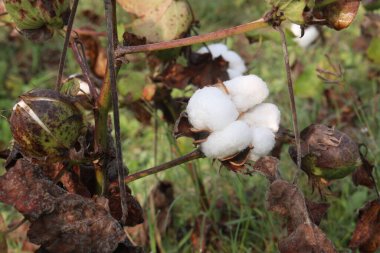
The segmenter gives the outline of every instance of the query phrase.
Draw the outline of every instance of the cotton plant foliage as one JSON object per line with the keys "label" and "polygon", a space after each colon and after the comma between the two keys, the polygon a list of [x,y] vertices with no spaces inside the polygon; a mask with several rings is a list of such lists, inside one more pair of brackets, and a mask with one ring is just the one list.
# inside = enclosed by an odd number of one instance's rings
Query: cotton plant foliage
{"label": "cotton plant foliage", "polygon": [[211,53],[213,59],[217,58],[221,56],[224,60],[228,62],[228,67],[227,72],[229,76],[230,79],[240,76],[245,72],[247,71],[247,68],[245,64],[243,59],[240,56],[240,55],[233,51],[228,49],[227,46],[221,43],[215,43],[217,44],[213,44],[206,46],[208,47],[203,47],[198,50],[197,53],[202,54]]}
{"label": "cotton plant foliage", "polygon": [[[198,132],[209,132],[208,136],[200,142],[200,148],[205,156],[223,161],[249,149],[247,156],[250,160],[255,161],[261,157],[267,155],[273,148],[275,144],[275,133],[278,131],[280,122],[280,111],[276,105],[269,103],[263,103],[268,96],[269,92],[267,85],[261,78],[255,75],[247,75],[237,77],[223,83],[205,87],[196,91],[189,101],[186,112],[193,131]],[[222,51],[224,47],[220,44],[216,44],[215,48]]]}

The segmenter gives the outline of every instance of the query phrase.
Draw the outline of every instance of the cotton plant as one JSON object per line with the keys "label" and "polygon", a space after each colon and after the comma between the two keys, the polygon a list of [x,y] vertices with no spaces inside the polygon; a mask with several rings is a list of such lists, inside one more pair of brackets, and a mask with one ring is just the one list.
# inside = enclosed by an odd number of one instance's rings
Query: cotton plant
{"label": "cotton plant", "polygon": [[279,129],[280,119],[280,112],[278,108],[275,104],[264,102],[269,94],[267,84],[259,77],[255,75],[245,75],[236,77],[230,80],[223,82],[197,90],[189,100],[186,110],[177,122],[175,132],[177,137],[182,136],[192,137],[195,144],[199,145],[200,149],[206,157],[220,160],[225,165],[229,168],[235,171],[241,169],[248,160],[256,161],[261,157],[268,155],[275,145],[275,135]]}
{"label": "cotton plant", "polygon": [[225,44],[219,43],[215,43],[217,44],[211,44],[206,47],[207,46],[200,48],[197,52],[197,53],[202,54],[211,53],[213,59],[217,58],[221,56],[224,60],[228,62],[228,67],[227,72],[230,79],[243,75],[247,70],[247,68],[244,62],[244,61],[239,54],[234,51],[228,49],[228,48]]}

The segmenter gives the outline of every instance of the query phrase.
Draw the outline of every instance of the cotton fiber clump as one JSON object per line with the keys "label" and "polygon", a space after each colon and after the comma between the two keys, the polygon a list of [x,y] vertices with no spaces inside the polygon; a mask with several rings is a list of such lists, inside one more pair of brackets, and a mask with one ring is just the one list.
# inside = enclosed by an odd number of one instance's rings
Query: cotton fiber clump
{"label": "cotton fiber clump", "polygon": [[233,122],[238,118],[239,114],[235,106],[232,102],[228,95],[219,89],[215,87],[206,87],[196,91],[190,99],[186,109],[190,122],[196,129],[216,131],[221,130]]}
{"label": "cotton fiber clump", "polygon": [[256,105],[263,102],[267,97],[269,95],[269,91],[265,82],[259,77],[255,75],[248,75],[244,76],[240,76],[225,82],[224,83],[234,104],[235,104],[239,112],[244,112]]}
{"label": "cotton fiber clump", "polygon": [[260,78],[254,75],[247,75],[238,77],[224,83],[223,85],[219,84],[197,90],[191,98],[186,109],[189,121],[196,130],[203,131],[205,130],[210,132],[209,136],[200,144],[201,151],[208,157],[222,160],[231,157],[250,147],[249,159],[255,161],[261,157],[267,155],[273,148],[275,144],[275,133],[278,131],[280,122],[280,111],[276,105],[269,103],[263,103],[269,93],[266,83]]}
{"label": "cotton fiber clump", "polygon": [[269,103],[262,103],[255,106],[245,113],[241,118],[241,120],[245,121],[251,127],[266,127],[273,131],[274,133],[278,131],[280,120],[280,112],[277,106],[273,104]]}
{"label": "cotton fiber clump", "polygon": [[230,79],[240,76],[245,72],[247,71],[247,69],[243,60],[240,56],[240,55],[233,51],[228,49],[226,45],[219,43],[215,44],[213,44],[206,46],[208,47],[203,47],[198,50],[197,53],[203,54],[207,53],[211,53],[213,59],[218,58],[216,57],[222,56],[223,59],[228,62],[229,66],[227,70]]}
{"label": "cotton fiber clump", "polygon": [[294,40],[300,47],[305,48],[309,47],[319,36],[319,32],[315,26],[311,26],[305,29],[304,32],[304,34],[301,38],[301,28],[300,26],[296,24],[292,24],[290,28],[292,32],[296,37]]}
{"label": "cotton fiber clump", "polygon": [[206,156],[211,158],[215,158],[222,159],[229,156],[237,153],[243,150],[249,146],[251,142],[251,135],[249,126],[245,122],[239,121],[235,121],[222,130],[220,131],[216,131],[211,133],[205,142],[201,144],[201,149]]}

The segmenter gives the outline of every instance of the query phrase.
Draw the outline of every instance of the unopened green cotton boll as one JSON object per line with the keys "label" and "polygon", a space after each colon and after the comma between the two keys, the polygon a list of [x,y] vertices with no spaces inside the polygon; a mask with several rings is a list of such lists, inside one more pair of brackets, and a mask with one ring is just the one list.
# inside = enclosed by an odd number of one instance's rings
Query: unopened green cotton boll
{"label": "unopened green cotton boll", "polygon": [[10,119],[10,125],[13,137],[23,155],[39,160],[56,161],[66,156],[69,149],[73,147],[81,133],[83,129],[83,122],[81,113],[71,102],[68,98],[53,90],[41,89],[37,89],[24,94],[20,98],[19,102],[14,107]]}

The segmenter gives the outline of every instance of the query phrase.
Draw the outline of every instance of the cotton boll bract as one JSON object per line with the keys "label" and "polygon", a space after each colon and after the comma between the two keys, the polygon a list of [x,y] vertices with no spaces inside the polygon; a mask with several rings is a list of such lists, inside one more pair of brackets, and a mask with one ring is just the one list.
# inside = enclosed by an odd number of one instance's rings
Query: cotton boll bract
{"label": "cotton boll bract", "polygon": [[240,76],[225,82],[224,83],[228,91],[233,102],[236,106],[239,112],[244,112],[256,105],[262,102],[266,99],[269,94],[269,91],[265,82],[259,77],[255,75],[247,75],[245,76]]}
{"label": "cotton boll bract", "polygon": [[207,140],[200,145],[202,151],[207,157],[214,158],[222,159],[228,157],[237,153],[247,148],[251,144],[252,138],[252,132],[248,125],[244,122],[240,121],[235,121],[229,125],[221,131],[216,131],[212,133],[208,136]]}
{"label": "cotton boll bract", "polygon": [[311,26],[305,29],[303,37],[301,37],[301,28],[299,25],[293,24],[291,25],[291,29],[292,33],[297,37],[293,39],[297,44],[303,48],[306,48],[310,46],[319,36],[319,32],[315,26]]}
{"label": "cotton boll bract", "polygon": [[273,104],[269,103],[264,103],[257,105],[245,113],[244,113],[240,119],[247,123],[250,127],[264,127],[268,128],[274,132],[277,132],[279,128],[281,114],[277,106]]}
{"label": "cotton boll bract", "polygon": [[266,155],[270,153],[270,152],[273,148],[275,144],[275,136],[273,132],[269,129],[264,127],[253,127],[255,128],[251,128],[252,137],[252,141],[253,151],[252,149],[249,156],[250,160],[256,161],[259,158]]}
{"label": "cotton boll bract", "polygon": [[216,131],[220,130],[224,128],[236,120],[239,114],[235,106],[230,99],[229,96],[219,89],[215,87],[204,87],[204,88],[197,90],[190,99],[186,109],[188,116],[190,122],[194,128],[201,130],[207,130]]}

